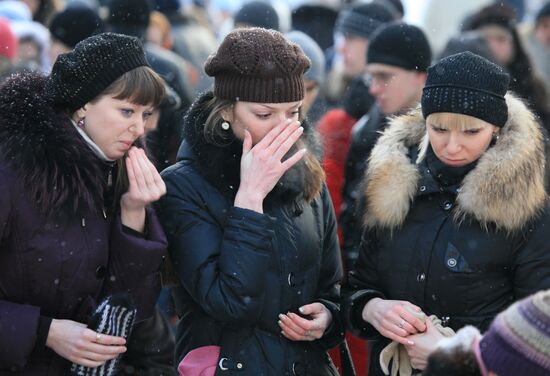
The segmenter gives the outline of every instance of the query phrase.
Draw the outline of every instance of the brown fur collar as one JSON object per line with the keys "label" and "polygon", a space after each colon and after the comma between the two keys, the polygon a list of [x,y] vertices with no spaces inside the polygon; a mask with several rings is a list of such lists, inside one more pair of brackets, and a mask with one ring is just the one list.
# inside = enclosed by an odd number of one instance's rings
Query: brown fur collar
{"label": "brown fur collar", "polygon": [[[507,232],[513,232],[519,230],[541,210],[546,199],[544,184],[545,159],[543,135],[533,115],[519,99],[507,93],[506,97],[509,113],[508,121],[502,129],[498,142],[481,156],[476,167],[464,178],[455,209],[455,219],[458,223],[468,217],[472,218],[485,227],[491,224]],[[364,221],[366,226],[384,228],[393,230],[402,225],[416,195],[420,174],[417,165],[423,157],[428,143],[422,111],[418,108],[405,115],[392,119],[388,128],[380,138],[369,159],[368,168],[364,183],[367,206]],[[413,147],[420,148],[419,160],[413,163],[408,156],[408,150]]]}

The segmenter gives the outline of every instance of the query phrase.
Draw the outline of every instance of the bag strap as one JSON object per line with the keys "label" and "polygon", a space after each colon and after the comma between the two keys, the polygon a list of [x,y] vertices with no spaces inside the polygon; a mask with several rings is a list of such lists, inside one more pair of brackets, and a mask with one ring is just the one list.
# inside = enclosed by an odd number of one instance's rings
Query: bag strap
{"label": "bag strap", "polygon": [[356,371],[351,355],[348,345],[347,340],[343,339],[345,340],[339,345],[342,376],[356,376]]}

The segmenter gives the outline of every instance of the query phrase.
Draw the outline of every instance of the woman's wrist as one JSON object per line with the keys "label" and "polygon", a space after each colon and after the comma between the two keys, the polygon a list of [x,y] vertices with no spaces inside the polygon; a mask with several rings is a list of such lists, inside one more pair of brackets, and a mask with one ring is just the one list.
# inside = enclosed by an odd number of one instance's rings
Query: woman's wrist
{"label": "woman's wrist", "polygon": [[121,222],[123,225],[141,233],[143,233],[145,228],[145,222],[146,212],[144,207],[136,209],[128,209],[121,205]]}
{"label": "woman's wrist", "polygon": [[362,312],[362,319],[372,325],[373,325],[372,319],[373,317],[373,312],[375,308],[379,301],[382,301],[382,299],[377,297],[370,299],[365,305]]}
{"label": "woman's wrist", "polygon": [[256,193],[248,193],[243,191],[242,192],[240,188],[236,195],[234,202],[234,206],[255,211],[259,213],[263,213],[263,197],[262,197]]}

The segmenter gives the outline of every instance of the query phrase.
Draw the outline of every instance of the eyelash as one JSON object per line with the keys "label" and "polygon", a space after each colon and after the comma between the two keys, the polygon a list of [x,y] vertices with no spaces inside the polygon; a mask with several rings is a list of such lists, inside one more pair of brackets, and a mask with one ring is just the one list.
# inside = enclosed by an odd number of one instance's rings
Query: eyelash
{"label": "eyelash", "polygon": [[[129,117],[133,115],[134,114],[134,110],[130,109],[123,109],[121,110],[124,116]],[[144,119],[146,119],[146,120],[151,117],[153,113],[151,112],[144,112],[143,115]]]}
{"label": "eyelash", "polygon": [[[261,119],[268,119],[271,115],[271,113],[267,114],[256,114],[257,117]],[[292,117],[299,115],[299,110],[291,112]]]}

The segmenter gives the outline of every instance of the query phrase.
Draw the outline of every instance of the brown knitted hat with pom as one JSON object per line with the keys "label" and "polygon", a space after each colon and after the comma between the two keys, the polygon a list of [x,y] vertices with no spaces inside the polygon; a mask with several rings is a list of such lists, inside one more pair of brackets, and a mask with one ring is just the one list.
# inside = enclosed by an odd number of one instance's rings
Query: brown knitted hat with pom
{"label": "brown knitted hat with pom", "polygon": [[279,103],[301,101],[304,96],[304,83],[303,74],[310,66],[310,62],[299,46],[288,41],[280,32],[258,28],[242,28],[233,31],[227,35],[216,52],[208,58],[205,64],[205,72],[210,76],[215,78],[214,95],[223,99],[262,103]]}

